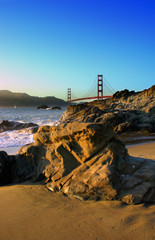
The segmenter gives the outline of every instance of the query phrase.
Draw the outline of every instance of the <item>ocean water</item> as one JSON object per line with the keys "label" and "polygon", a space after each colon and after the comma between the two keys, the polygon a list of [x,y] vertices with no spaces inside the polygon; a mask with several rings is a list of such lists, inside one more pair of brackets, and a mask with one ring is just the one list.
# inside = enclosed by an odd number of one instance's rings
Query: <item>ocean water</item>
{"label": "ocean water", "polygon": [[[61,116],[64,112],[66,109],[65,107],[61,109],[63,110],[49,110],[51,109],[46,110],[33,108],[0,108],[0,122],[4,120],[5,120],[24,123],[29,123],[29,122],[38,124],[40,126],[44,125],[48,125],[52,126],[53,125],[57,125]],[[1,133],[0,134],[0,149],[6,148],[9,147],[20,147],[26,144],[34,142],[33,141],[33,135],[30,131],[30,129],[22,129],[20,130],[8,131]]]}

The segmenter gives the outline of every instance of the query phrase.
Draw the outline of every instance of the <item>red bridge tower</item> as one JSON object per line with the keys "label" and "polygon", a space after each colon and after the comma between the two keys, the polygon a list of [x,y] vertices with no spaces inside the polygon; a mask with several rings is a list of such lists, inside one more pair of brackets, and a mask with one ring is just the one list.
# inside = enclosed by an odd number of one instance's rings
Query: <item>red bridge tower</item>
{"label": "red bridge tower", "polygon": [[68,88],[67,93],[67,101],[70,102],[71,102],[71,88]]}
{"label": "red bridge tower", "polygon": [[97,75],[97,96],[93,97],[84,97],[75,99],[71,99],[71,88],[68,88],[67,93],[67,101],[70,102],[76,101],[87,100],[95,99],[102,100],[105,98],[108,98],[112,96],[103,96],[103,75]]}
{"label": "red bridge tower", "polygon": [[97,78],[97,96],[98,100],[101,99],[102,99],[103,95],[103,75],[98,75]]}

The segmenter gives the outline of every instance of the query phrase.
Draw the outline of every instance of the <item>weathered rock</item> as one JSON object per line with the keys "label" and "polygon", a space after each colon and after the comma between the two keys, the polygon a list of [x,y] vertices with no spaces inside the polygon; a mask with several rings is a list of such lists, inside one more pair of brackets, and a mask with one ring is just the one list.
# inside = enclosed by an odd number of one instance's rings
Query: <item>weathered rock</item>
{"label": "weathered rock", "polygon": [[130,204],[135,204],[145,202],[155,202],[155,162],[151,160],[139,159],[128,156],[127,150],[122,142],[118,140],[110,127],[106,124],[72,122],[74,123],[62,124],[55,126],[44,126],[39,128],[37,133],[33,134],[35,142],[31,144],[23,146],[13,160],[5,153],[1,151],[0,166],[0,185],[4,184],[28,180],[35,181],[39,181],[44,179],[49,189],[55,192],[60,191],[70,196],[85,200],[111,200],[118,199]]}
{"label": "weathered rock", "polygon": [[35,143],[31,143],[33,144],[26,145],[21,148],[18,155],[16,155],[16,165],[15,172],[14,176],[15,182],[21,182],[27,180],[38,181],[43,179],[44,178],[44,174],[43,173],[44,169],[49,162],[45,157],[45,153],[46,151],[43,145],[36,145]]}
{"label": "weathered rock", "polygon": [[139,92],[130,91],[126,90],[119,92],[115,93],[112,98],[101,101],[96,101],[89,103],[81,104],[77,105],[69,106],[66,111],[61,118],[61,122],[71,122],[75,121],[84,122],[101,123],[103,124],[108,123],[118,135],[120,135],[126,132],[130,133],[147,131],[149,133],[155,133],[155,86],[152,86],[150,89]]}
{"label": "weathered rock", "polygon": [[7,153],[3,151],[0,151],[0,185],[2,185],[9,184],[12,180],[12,173],[14,161],[14,158],[7,155]]}
{"label": "weathered rock", "polygon": [[132,203],[151,202],[155,202],[155,197],[153,198],[154,194],[153,190],[155,186],[155,162],[152,160],[147,160],[139,158],[136,158],[130,157],[128,161],[128,165],[127,170],[125,170],[123,175],[121,176],[120,181],[120,185],[118,188],[119,197],[125,202],[128,203]]}
{"label": "weathered rock", "polygon": [[122,98],[127,99],[127,98],[136,94],[134,91],[130,91],[126,89],[122,91],[118,91],[113,95],[113,99],[118,99]]}
{"label": "weathered rock", "polygon": [[118,199],[130,204],[135,204],[145,202],[155,202],[155,162],[150,160],[134,158],[129,156],[123,143],[117,139],[113,131],[114,130],[118,135],[123,136],[126,132],[131,133],[139,131],[146,134],[155,133],[155,87],[138,93],[126,91],[116,94],[113,98],[102,101],[96,101],[91,103],[69,106],[67,110],[61,118],[61,123],[57,126],[41,126],[34,135],[35,142],[31,144],[23,146],[19,151],[17,156],[13,158],[2,152],[0,156],[0,184],[4,184],[29,180],[33,181],[44,180],[48,188],[54,192],[60,191],[70,196],[85,200],[99,200],[97,199],[110,200]]}
{"label": "weathered rock", "polygon": [[36,108],[38,109],[48,109],[49,107],[48,106],[44,104],[45,105],[41,105]]}
{"label": "weathered rock", "polygon": [[0,124],[0,133],[1,133],[5,131],[19,130],[27,128],[32,128],[34,133],[38,128],[38,125],[33,123],[23,123],[11,121],[5,120],[3,120]]}
{"label": "weathered rock", "polygon": [[52,106],[51,110],[61,110],[61,107],[57,106],[53,107]]}
{"label": "weathered rock", "polygon": [[97,107],[92,105],[93,106],[89,106],[89,104],[85,103],[87,104],[70,105],[67,109],[66,111],[62,116],[60,120],[62,121],[60,122],[66,122],[64,121],[71,122],[75,121],[84,122],[95,122],[95,119],[98,118],[105,113],[105,112],[101,110]]}
{"label": "weathered rock", "polygon": [[80,195],[80,197],[89,198],[94,199],[92,198],[115,199],[117,194],[117,193],[113,185],[116,185],[118,180],[119,172],[122,172],[126,165],[126,160],[127,152],[123,144],[115,138],[113,131],[106,125],[98,124],[90,124],[84,123],[82,124],[77,122],[68,124],[65,126],[64,124],[46,129],[48,138],[44,139],[42,133],[45,137],[45,128],[40,129],[34,136],[35,141],[42,144],[46,144],[47,146],[46,158],[50,161],[52,160],[51,164],[47,166],[44,172],[45,176],[48,177],[49,182],[48,187],[54,191],[60,190],[69,195]]}
{"label": "weathered rock", "polygon": [[[45,157],[49,162],[43,172],[49,182],[48,187],[54,191],[61,189],[65,193],[71,195],[82,195],[86,198],[102,198],[104,194],[104,199],[114,199],[116,195],[116,190],[112,186],[114,181],[117,181],[117,176],[118,172],[125,168],[126,164],[125,158],[127,154],[126,150],[121,142],[116,139],[111,129],[105,126],[99,124],[75,123],[64,125],[64,124],[57,126],[40,128],[34,136],[35,141],[39,144],[44,144],[46,147],[46,153]],[[25,152],[29,158],[29,145]],[[22,148],[19,153],[24,153],[23,148]],[[115,170],[113,175],[109,174]]]}

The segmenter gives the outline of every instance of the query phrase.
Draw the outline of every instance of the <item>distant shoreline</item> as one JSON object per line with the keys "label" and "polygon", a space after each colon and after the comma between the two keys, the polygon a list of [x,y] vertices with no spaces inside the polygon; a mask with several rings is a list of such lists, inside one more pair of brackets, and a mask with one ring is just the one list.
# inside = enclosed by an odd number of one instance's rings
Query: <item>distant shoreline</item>
{"label": "distant shoreline", "polygon": [[68,104],[67,102],[62,99],[51,96],[41,97],[31,96],[25,93],[16,93],[6,90],[0,90],[0,107],[12,107],[16,106],[17,108],[20,107],[37,107],[37,106],[45,104],[51,106],[49,107],[56,106],[67,106]]}

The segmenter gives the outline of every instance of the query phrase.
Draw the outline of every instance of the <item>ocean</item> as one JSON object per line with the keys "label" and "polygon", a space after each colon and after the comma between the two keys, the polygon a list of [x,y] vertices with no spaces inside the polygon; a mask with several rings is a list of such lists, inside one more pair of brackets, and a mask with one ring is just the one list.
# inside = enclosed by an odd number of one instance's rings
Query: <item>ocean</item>
{"label": "ocean", "polygon": [[[0,108],[0,122],[4,120],[12,121],[16,122],[25,123],[35,123],[39,125],[39,126],[46,125],[50,125],[50,126],[58,124],[60,118],[66,109],[65,107],[60,110],[49,110],[51,109],[46,110],[42,109],[38,109],[34,107],[32,108],[33,107],[29,108]],[[34,134],[30,133],[29,129],[22,129],[20,130],[8,131],[1,133],[0,134],[0,149],[12,147],[17,147],[19,148],[24,145],[33,142],[33,135]]]}

